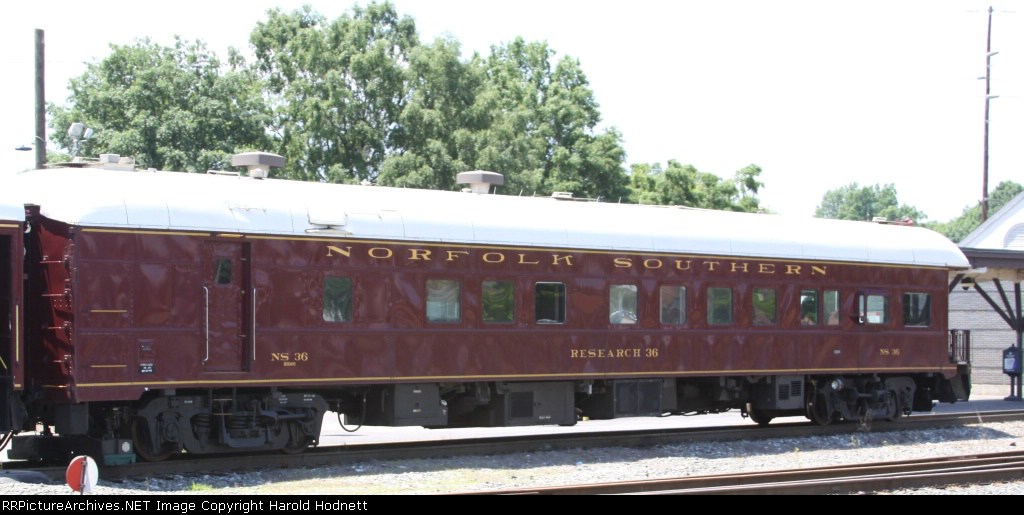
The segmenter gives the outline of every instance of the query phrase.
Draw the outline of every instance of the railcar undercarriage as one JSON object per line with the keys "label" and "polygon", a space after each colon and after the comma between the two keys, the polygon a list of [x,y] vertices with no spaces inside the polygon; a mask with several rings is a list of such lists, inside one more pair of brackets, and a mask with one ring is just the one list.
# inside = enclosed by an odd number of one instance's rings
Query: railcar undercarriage
{"label": "railcar undercarriage", "polygon": [[179,453],[200,454],[280,450],[291,454],[318,444],[323,416],[328,408],[326,401],[315,393],[232,389],[186,392],[167,391],[144,399],[134,405],[86,404],[58,407],[54,415],[57,436],[50,433],[48,424],[42,424],[45,429],[42,435],[15,437],[9,456],[13,459],[59,461],[84,453],[102,457],[105,463],[131,462],[137,457],[147,461],[160,461]]}
{"label": "railcar undercarriage", "polygon": [[99,403],[57,406],[38,422],[45,427],[55,426],[57,433],[15,437],[9,456],[13,459],[65,461],[77,453],[103,457],[103,462],[158,461],[180,453],[193,455],[261,451],[299,452],[319,443],[323,416],[330,409],[344,416],[343,427],[353,426],[493,427],[539,425],[574,425],[578,420],[717,413],[735,409],[762,426],[777,417],[804,416],[821,426],[841,421],[866,423],[873,419],[893,420],[916,411],[931,411],[933,400],[952,402],[967,397],[954,386],[964,378],[956,376],[951,381],[933,373],[902,376],[748,376],[693,378],[657,378],[572,381],[392,384],[309,391],[285,391],[274,389],[224,389],[153,392],[134,404]]}

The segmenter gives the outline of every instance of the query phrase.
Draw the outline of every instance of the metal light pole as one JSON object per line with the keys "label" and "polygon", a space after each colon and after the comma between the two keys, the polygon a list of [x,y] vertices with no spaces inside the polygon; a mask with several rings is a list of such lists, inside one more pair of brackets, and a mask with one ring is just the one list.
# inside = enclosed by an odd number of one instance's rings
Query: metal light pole
{"label": "metal light pole", "polygon": [[988,178],[989,156],[989,123],[990,103],[991,99],[998,97],[990,95],[991,69],[991,57],[999,53],[991,51],[991,40],[992,18],[993,9],[990,5],[988,9],[988,24],[986,54],[985,87],[984,130],[983,171],[983,182],[982,207],[981,222],[987,221],[988,211]]}
{"label": "metal light pole", "polygon": [[44,168],[46,161],[46,129],[45,106],[45,54],[44,33],[43,29],[35,29],[35,134],[35,164],[37,169]]}

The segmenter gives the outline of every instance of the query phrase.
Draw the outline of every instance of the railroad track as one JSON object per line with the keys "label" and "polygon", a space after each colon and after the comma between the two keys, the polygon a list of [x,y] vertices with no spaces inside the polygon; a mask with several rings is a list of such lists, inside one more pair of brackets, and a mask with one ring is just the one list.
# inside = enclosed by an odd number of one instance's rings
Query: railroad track
{"label": "railroad track", "polygon": [[902,461],[748,473],[729,474],[607,483],[503,490],[471,493],[476,494],[537,495],[645,494],[665,495],[814,494],[842,494],[887,491],[900,489],[1021,480],[1024,476],[1024,451],[977,455],[933,458]]}
{"label": "railroad track", "polygon": [[[213,474],[282,468],[320,467],[377,460],[422,459],[459,456],[527,453],[584,448],[641,447],[700,441],[727,441],[818,436],[861,432],[867,429],[855,424],[816,425],[809,423],[772,424],[766,427],[742,426],[569,433],[451,440],[364,444],[312,448],[298,455],[270,453],[221,455],[190,459],[180,455],[164,462],[103,466],[101,474],[104,480],[194,474]],[[924,415],[904,418],[894,422],[874,422],[869,429],[874,432],[910,430],[988,422],[1024,420],[1024,409],[986,412]],[[56,481],[63,481],[66,466],[46,467],[24,462],[4,462],[4,470],[30,470],[39,472]]]}

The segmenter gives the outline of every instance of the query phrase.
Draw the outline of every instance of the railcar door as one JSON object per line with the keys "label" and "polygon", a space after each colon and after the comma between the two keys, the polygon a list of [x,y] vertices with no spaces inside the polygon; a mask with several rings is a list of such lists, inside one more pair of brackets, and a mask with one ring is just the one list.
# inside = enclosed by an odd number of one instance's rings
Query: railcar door
{"label": "railcar door", "polygon": [[14,391],[21,388],[23,374],[22,343],[24,336],[22,289],[22,231],[19,223],[0,222],[0,432],[10,430],[13,424],[17,424],[20,417],[13,411]]}
{"label": "railcar door", "polygon": [[250,298],[251,276],[249,266],[249,244],[238,242],[207,242],[204,247],[204,275],[203,294],[205,301],[205,350],[201,354],[203,372],[234,372],[246,370],[249,366],[244,350],[249,347],[252,337],[245,308]]}

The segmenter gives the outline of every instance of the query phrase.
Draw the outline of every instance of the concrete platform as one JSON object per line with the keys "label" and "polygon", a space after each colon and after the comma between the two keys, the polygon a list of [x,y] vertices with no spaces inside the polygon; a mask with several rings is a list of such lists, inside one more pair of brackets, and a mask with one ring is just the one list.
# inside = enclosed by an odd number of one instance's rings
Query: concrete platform
{"label": "concrete platform", "polygon": [[[737,409],[726,413],[689,416],[623,418],[610,420],[582,421],[571,427],[549,426],[487,428],[427,429],[417,427],[364,427],[353,433],[346,432],[340,427],[335,413],[328,413],[323,422],[320,446],[348,445],[402,441],[439,441],[466,438],[483,438],[513,435],[561,434],[576,432],[589,432],[696,427],[757,425],[749,419],[743,418]],[[1024,402],[1005,401],[1002,396],[988,395],[977,395],[971,401],[952,404],[937,404],[932,413],[916,412],[911,417],[926,417],[934,413],[964,413],[1024,409]],[[771,423],[806,422],[805,417],[786,417],[776,419]]]}

